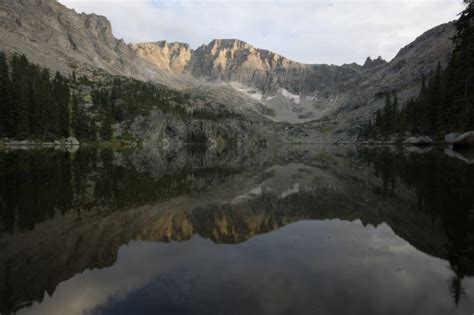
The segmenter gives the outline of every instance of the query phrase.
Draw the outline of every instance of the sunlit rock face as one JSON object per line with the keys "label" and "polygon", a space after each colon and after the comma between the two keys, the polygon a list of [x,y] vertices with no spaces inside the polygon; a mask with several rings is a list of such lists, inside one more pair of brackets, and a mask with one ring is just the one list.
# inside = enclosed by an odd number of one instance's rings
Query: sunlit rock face
{"label": "sunlit rock face", "polygon": [[169,43],[165,41],[135,44],[131,45],[137,52],[139,56],[155,65],[157,68],[169,71],[178,74],[183,74],[187,68],[192,56],[192,50],[188,44],[175,42],[173,43]]}
{"label": "sunlit rock face", "polygon": [[[248,43],[234,39],[217,39],[195,49],[184,43],[170,43],[163,41],[147,43],[127,44],[113,36],[112,27],[109,21],[104,17],[93,14],[79,14],[53,0],[27,1],[5,0],[0,5],[0,46],[6,51],[24,53],[32,62],[67,73],[73,70],[98,75],[102,72],[158,82],[177,88],[191,88],[192,94],[197,87],[205,85],[218,88],[219,94],[228,95],[225,105],[233,109],[251,108],[271,120],[278,122],[303,123],[316,121],[324,118],[337,123],[317,125],[333,135],[348,139],[354,138],[353,133],[346,131],[358,120],[365,120],[382,102],[387,93],[398,92],[401,101],[416,94],[422,77],[427,76],[440,61],[444,65],[452,52],[453,23],[444,24],[428,31],[406,47],[391,61],[387,63],[382,59],[368,59],[363,66],[355,64],[335,65],[309,65],[290,60],[274,52],[256,48]],[[240,94],[242,98],[231,97],[233,92]]]}
{"label": "sunlit rock face", "polygon": [[144,61],[136,58],[135,52],[121,40],[116,39],[113,35],[111,23],[105,17],[92,14],[78,14],[74,11],[66,8],[55,0],[27,1],[5,0],[0,4],[1,44],[2,50],[13,51],[25,54],[31,61],[55,70],[59,70],[63,72],[69,72],[74,69],[101,69],[113,74],[119,74],[143,78],[152,78],[157,75],[151,72]]}
{"label": "sunlit rock face", "polygon": [[[272,52],[256,48],[245,42],[233,39],[214,40],[191,51],[188,46],[179,43],[165,44],[161,42],[154,44],[138,44],[134,46],[140,51],[148,51],[141,56],[150,61],[154,61],[163,68],[169,69],[176,74],[190,74],[193,78],[204,79],[207,83],[225,84],[245,95],[253,102],[263,104],[266,109],[261,112],[273,121],[298,123],[318,120],[324,117],[356,112],[360,116],[365,118],[377,108],[388,93],[398,92],[402,100],[417,93],[418,86],[422,78],[430,73],[439,62],[446,65],[453,47],[451,39],[454,34],[454,28],[451,22],[430,30],[402,49],[392,61],[386,62],[380,57],[374,60],[368,58],[364,65],[348,64],[340,66],[330,65],[312,65],[299,63]],[[221,93],[227,93],[222,88]]]}

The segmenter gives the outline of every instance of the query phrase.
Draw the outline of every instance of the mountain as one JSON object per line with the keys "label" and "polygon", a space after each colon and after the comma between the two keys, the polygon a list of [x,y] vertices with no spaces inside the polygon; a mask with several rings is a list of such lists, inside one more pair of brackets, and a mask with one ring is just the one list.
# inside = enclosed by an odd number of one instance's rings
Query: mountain
{"label": "mountain", "polygon": [[79,14],[54,0],[0,0],[0,46],[2,50],[24,54],[33,62],[51,69],[67,73],[72,71],[92,73],[100,70],[113,75],[120,75],[145,80],[155,80],[161,82],[173,83],[175,79],[164,71],[160,71],[143,59],[138,57],[136,51],[122,40],[117,39],[113,36],[111,23],[107,18],[93,14]]}
{"label": "mountain", "polygon": [[251,109],[276,122],[305,123],[307,127],[328,130],[332,134],[343,132],[346,138],[353,137],[357,130],[349,131],[354,125],[361,124],[380,106],[386,93],[397,92],[402,100],[416,94],[422,78],[428,75],[439,62],[446,63],[454,46],[450,39],[454,33],[453,23],[441,25],[425,33],[400,51],[390,63],[379,58],[375,60],[368,58],[364,65],[346,64],[341,66],[304,64],[290,60],[276,53],[256,48],[249,44],[235,39],[217,39],[195,49],[184,43],[169,43],[165,41],[150,43],[127,44],[113,36],[111,23],[104,17],[93,14],[79,14],[54,0],[0,0],[0,46],[3,51],[24,53],[32,62],[66,73],[75,70],[80,73],[100,74],[105,73],[153,81],[206,96],[217,94],[226,101],[225,106],[238,110]]}
{"label": "mountain", "polygon": [[[187,45],[178,43],[167,44],[162,42],[139,44],[134,45],[141,57],[163,69],[169,70],[178,75],[186,74],[213,84],[226,84],[257,102],[261,102],[274,112],[270,117],[278,121],[292,121],[296,122],[314,119],[316,114],[320,117],[326,107],[334,107],[334,101],[327,95],[333,95],[347,91],[364,80],[360,73],[363,67],[353,65],[336,66],[322,65],[311,65],[299,63],[272,52],[256,48],[245,42],[234,39],[218,39],[191,51]],[[319,115],[310,109],[316,105],[320,107]]]}
{"label": "mountain", "polygon": [[426,32],[401,50],[393,60],[386,62],[380,57],[374,60],[369,57],[363,65],[349,64],[340,66],[330,65],[312,65],[299,63],[272,52],[256,48],[245,42],[234,39],[225,39],[215,40],[192,51],[188,44],[159,42],[132,45],[140,56],[158,67],[172,72],[176,75],[187,75],[215,83],[224,83],[245,94],[254,101],[264,104],[270,112],[269,117],[277,121],[304,122],[316,120],[328,115],[356,111],[365,119],[381,102],[387,93],[398,92],[402,99],[415,95],[422,78],[430,74],[439,62],[446,66],[453,48],[451,40],[455,32],[453,23],[446,23]]}

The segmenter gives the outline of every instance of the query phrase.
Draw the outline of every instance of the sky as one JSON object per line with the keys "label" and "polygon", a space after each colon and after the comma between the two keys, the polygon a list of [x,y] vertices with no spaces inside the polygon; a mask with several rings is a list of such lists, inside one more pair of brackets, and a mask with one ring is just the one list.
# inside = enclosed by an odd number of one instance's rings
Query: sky
{"label": "sky", "polygon": [[456,19],[457,15],[462,9],[461,0],[58,0],[62,3],[78,12],[95,13],[108,17],[112,23],[114,35],[130,43],[157,41],[161,40],[185,42],[196,48],[217,38],[231,38],[243,40],[257,47],[270,50],[297,61],[307,63],[341,64],[355,62],[362,64],[368,56],[374,58],[381,56],[387,60],[391,60],[401,48],[408,44],[425,31],[440,24]]}

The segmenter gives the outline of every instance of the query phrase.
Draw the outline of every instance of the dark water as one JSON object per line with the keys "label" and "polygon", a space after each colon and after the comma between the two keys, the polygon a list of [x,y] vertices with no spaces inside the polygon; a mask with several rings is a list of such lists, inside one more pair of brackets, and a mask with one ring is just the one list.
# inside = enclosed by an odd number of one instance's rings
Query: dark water
{"label": "dark water", "polygon": [[394,148],[366,148],[327,146],[295,146],[234,152],[190,148],[176,152],[161,152],[155,149],[120,150],[81,148],[76,152],[31,150],[0,152],[0,314],[9,314],[282,314],[473,314],[474,307],[474,167],[465,156],[435,148],[425,152]]}

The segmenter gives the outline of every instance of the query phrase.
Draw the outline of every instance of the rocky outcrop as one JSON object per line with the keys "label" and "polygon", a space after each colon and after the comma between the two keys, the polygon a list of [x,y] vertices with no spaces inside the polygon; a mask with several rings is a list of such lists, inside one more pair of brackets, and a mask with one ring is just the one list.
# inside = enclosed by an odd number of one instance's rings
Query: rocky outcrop
{"label": "rocky outcrop", "polygon": [[377,59],[373,60],[369,57],[366,60],[363,66],[365,68],[383,67],[383,66],[387,65],[387,63],[385,60],[384,61],[380,55]]}
{"label": "rocky outcrop", "polygon": [[114,37],[110,21],[105,17],[93,14],[79,14],[72,10],[67,8],[55,0],[20,1],[16,0],[2,0],[0,4],[0,46],[3,51],[25,54],[30,61],[67,74],[75,70],[79,73],[87,73],[96,75],[103,71],[110,74],[127,76],[145,80],[154,80],[176,86],[178,80],[175,76],[155,66],[146,60],[139,57],[135,49],[127,44],[122,40]]}
{"label": "rocky outcrop", "polygon": [[474,147],[474,131],[471,131],[466,133],[462,134],[458,137],[452,142],[452,145],[454,149],[473,149]]}
{"label": "rocky outcrop", "polygon": [[[440,25],[422,34],[411,43],[405,47],[387,64],[379,68],[375,73],[368,75],[364,81],[350,92],[343,103],[330,118],[340,122],[346,129],[356,122],[365,123],[374,114],[376,110],[384,105],[385,95],[396,92],[402,104],[406,99],[418,95],[422,79],[432,73],[439,62],[442,66],[446,66],[451,55],[454,45],[451,39],[454,37],[455,31],[454,22],[444,24]],[[346,139],[353,139],[349,134]]]}
{"label": "rocky outcrop", "polygon": [[474,164],[474,152],[472,151],[455,151],[451,148],[447,148],[444,150],[444,154],[450,157],[455,158],[464,162],[468,164]]}
{"label": "rocky outcrop", "polygon": [[446,144],[452,145],[461,134],[462,133],[448,133],[450,134],[446,135],[444,139]]}
{"label": "rocky outcrop", "polygon": [[[248,146],[259,145],[272,138],[271,127],[262,127],[263,122],[259,121],[228,118],[216,120],[204,119],[184,120],[173,115],[165,114],[157,110],[152,112],[147,116],[140,116],[135,119],[131,126],[131,132],[146,145],[158,145],[165,149],[178,149],[187,143],[192,144],[193,139],[206,137],[208,144],[215,145],[219,144],[228,145]],[[257,130],[254,128],[257,124],[261,127]]]}
{"label": "rocky outcrop", "polygon": [[26,140],[11,140],[7,138],[3,139],[3,145],[9,148],[22,148],[26,149],[31,148],[35,148],[66,147],[76,147],[80,145],[80,142],[74,137],[68,137],[68,138],[57,140],[52,141]]}
{"label": "rocky outcrop", "polygon": [[64,140],[64,144],[68,146],[79,146],[80,144],[80,142],[74,137],[69,137]]}
{"label": "rocky outcrop", "polygon": [[408,145],[419,146],[425,146],[430,145],[434,142],[433,141],[430,137],[424,136],[420,136],[422,137],[411,137],[404,141],[404,144]]}
{"label": "rocky outcrop", "polygon": [[[381,105],[386,94],[397,92],[401,101],[416,94],[422,78],[429,74],[438,63],[446,64],[453,47],[451,39],[455,30],[452,23],[441,25],[425,33],[400,51],[396,57],[388,63],[380,57],[374,60],[368,58],[364,65],[346,64],[341,66],[316,64],[310,65],[290,60],[276,53],[256,48],[249,44],[235,39],[217,39],[194,50],[187,44],[161,42],[137,44],[128,44],[114,37],[110,22],[104,17],[93,14],[79,14],[54,0],[23,1],[5,0],[0,2],[0,46],[3,51],[24,53],[32,62],[67,73],[75,70],[80,73],[88,73],[95,76],[105,73],[155,81],[177,88],[197,87],[203,84],[218,87],[221,94],[229,93],[229,87],[242,96],[245,104],[229,101],[224,106],[251,108],[266,117],[277,122],[308,123],[307,128],[321,128],[337,137],[353,140],[358,136],[350,130],[351,126],[363,123]],[[323,120],[336,122],[337,129],[310,123]]]}
{"label": "rocky outcrop", "polygon": [[165,69],[174,73],[181,74],[185,72],[192,57],[192,50],[188,44],[182,43],[169,43],[165,41],[159,41],[161,42],[135,44],[131,46],[136,50],[139,56],[153,64],[160,69]]}
{"label": "rocky outcrop", "polygon": [[[299,63],[272,52],[256,48],[249,44],[238,40],[215,40],[192,51],[189,59],[189,48],[185,47],[178,50],[179,60],[189,60],[188,65],[179,67],[179,73],[185,73],[214,83],[223,82],[228,84],[257,103],[253,107],[264,106],[260,112],[273,120],[297,123],[313,121],[326,117],[335,117],[339,120],[345,120],[345,116],[366,120],[378,107],[382,106],[386,94],[397,92],[401,101],[418,93],[418,87],[423,77],[427,76],[440,61],[444,66],[449,59],[453,46],[451,39],[455,32],[453,23],[447,23],[428,31],[400,51],[394,59],[387,63],[380,57],[374,60],[369,57],[363,65],[349,64],[340,66],[328,65],[311,65]],[[157,43],[153,50],[160,60],[169,48]],[[143,56],[151,61],[155,60],[153,54]],[[148,47],[149,44],[139,44],[135,47]],[[347,135],[348,139],[355,136]]]}

